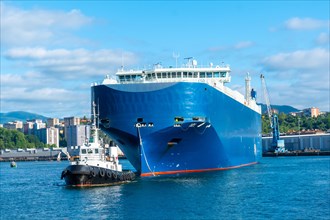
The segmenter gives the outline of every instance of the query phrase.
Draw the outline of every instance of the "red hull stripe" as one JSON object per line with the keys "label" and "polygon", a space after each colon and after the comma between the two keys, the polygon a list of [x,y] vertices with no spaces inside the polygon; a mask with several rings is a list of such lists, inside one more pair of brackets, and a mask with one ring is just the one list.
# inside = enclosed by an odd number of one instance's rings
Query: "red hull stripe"
{"label": "red hull stripe", "polygon": [[255,164],[259,163],[257,162],[251,162],[253,163],[244,164],[236,166],[234,166],[223,168],[211,168],[207,169],[193,170],[182,170],[170,171],[158,172],[142,173],[141,176],[144,177],[158,175],[168,175],[172,174],[187,173],[208,172],[207,171],[225,170],[233,169],[238,168]]}

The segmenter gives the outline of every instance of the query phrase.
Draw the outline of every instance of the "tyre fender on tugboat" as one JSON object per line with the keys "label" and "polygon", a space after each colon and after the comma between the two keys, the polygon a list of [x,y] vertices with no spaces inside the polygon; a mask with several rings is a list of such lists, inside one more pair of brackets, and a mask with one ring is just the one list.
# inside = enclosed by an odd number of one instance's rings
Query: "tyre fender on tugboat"
{"label": "tyre fender on tugboat", "polygon": [[111,178],[112,177],[112,173],[111,170],[107,170],[106,174],[108,178]]}
{"label": "tyre fender on tugboat", "polygon": [[116,180],[118,176],[116,171],[112,173],[112,176],[113,180]]}
{"label": "tyre fender on tugboat", "polygon": [[93,168],[91,168],[90,175],[93,177],[95,177],[97,173],[96,172]]}
{"label": "tyre fender on tugboat", "polygon": [[105,170],[102,168],[100,168],[99,171],[100,176],[103,177],[105,176]]}

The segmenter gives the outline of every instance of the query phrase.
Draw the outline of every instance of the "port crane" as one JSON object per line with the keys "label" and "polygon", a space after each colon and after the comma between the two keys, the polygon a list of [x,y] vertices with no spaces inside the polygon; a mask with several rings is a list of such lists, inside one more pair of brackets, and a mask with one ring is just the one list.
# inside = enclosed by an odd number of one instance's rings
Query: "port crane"
{"label": "port crane", "polygon": [[277,115],[275,114],[274,113],[271,108],[269,97],[266,85],[265,78],[263,74],[260,75],[262,85],[263,93],[266,104],[268,116],[270,120],[270,126],[272,130],[272,148],[274,149],[275,153],[282,153],[286,152],[284,142],[284,140],[280,140],[279,135],[279,124]]}

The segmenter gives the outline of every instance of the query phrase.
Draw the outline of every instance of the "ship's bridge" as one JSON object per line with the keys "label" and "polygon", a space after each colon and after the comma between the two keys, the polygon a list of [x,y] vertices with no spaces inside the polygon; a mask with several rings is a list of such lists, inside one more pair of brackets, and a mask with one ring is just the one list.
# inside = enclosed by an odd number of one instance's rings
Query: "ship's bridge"
{"label": "ship's bridge", "polygon": [[159,65],[155,65],[153,69],[145,70],[131,70],[127,71],[123,69],[118,70],[116,74],[117,78],[117,83],[123,84],[128,83],[137,83],[160,82],[205,82],[210,83],[214,82],[226,83],[230,82],[231,79],[229,66],[215,66],[211,65],[207,67],[198,67],[194,65],[186,65],[182,67],[172,67],[164,68]]}

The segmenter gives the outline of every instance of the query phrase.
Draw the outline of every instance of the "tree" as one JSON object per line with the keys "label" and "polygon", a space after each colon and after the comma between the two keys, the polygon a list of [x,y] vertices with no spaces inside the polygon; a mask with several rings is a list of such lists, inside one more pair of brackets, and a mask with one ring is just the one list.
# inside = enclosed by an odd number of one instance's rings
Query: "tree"
{"label": "tree", "polygon": [[[278,115],[279,123],[279,128],[281,133],[296,132],[306,130],[317,130],[326,131],[330,129],[330,113],[326,113],[318,116],[318,117],[295,116],[282,113]],[[262,117],[262,133],[265,134],[270,134],[271,132],[270,123],[269,118],[267,114],[263,114]]]}
{"label": "tree", "polygon": [[45,144],[41,142],[40,141],[36,136],[32,135],[25,135],[21,132],[16,130],[11,130],[4,128],[0,128],[0,149],[6,149],[27,148],[41,148],[45,147]]}

